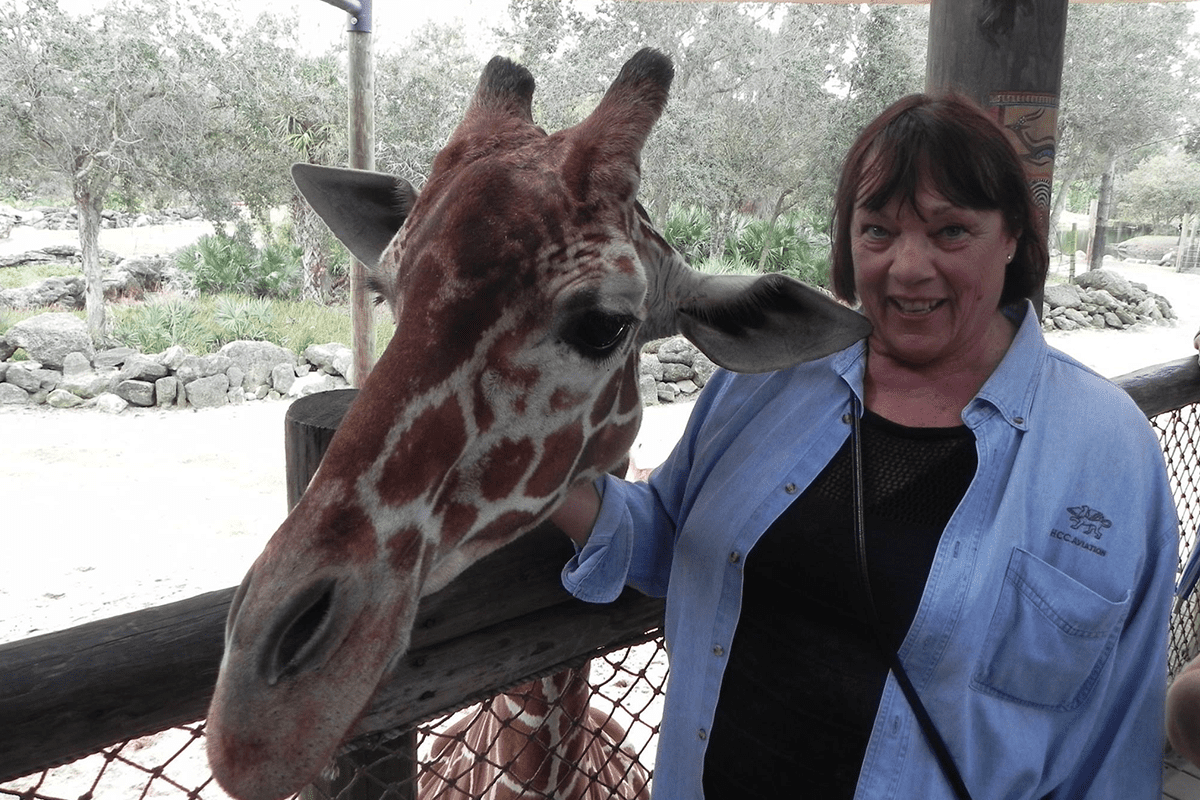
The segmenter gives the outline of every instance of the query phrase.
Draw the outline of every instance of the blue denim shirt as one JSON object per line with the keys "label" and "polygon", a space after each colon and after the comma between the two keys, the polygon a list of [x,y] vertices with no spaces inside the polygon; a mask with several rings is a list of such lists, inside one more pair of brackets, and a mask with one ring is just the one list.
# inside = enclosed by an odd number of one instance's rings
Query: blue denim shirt
{"label": "blue denim shirt", "polygon": [[[1158,798],[1160,794],[1168,618],[1177,562],[1177,518],[1159,445],[1147,421],[1126,393],[1045,343],[1033,308],[1026,303],[1016,338],[1002,362],[961,416],[977,438],[978,472],[943,533],[919,606],[900,653],[907,672],[943,736],[975,798]],[[588,543],[563,570],[564,586],[582,600],[609,603],[627,583],[648,594],[667,597],[666,633],[670,670],[653,785],[655,800],[702,797],[703,758],[725,664],[738,619],[745,560],[763,531],[824,468],[849,435],[853,395],[861,397],[866,350],[862,342],[822,360],[759,376],[718,372],[704,389],[679,444],[646,484],[603,478],[601,513]],[[953,798],[894,677],[888,677],[861,771],[856,798]]]}

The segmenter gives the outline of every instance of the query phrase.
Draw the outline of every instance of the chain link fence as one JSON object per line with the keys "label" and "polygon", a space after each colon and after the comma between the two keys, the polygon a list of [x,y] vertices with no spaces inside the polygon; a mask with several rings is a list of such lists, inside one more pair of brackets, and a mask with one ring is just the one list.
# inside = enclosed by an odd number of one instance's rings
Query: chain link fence
{"label": "chain link fence", "polygon": [[[486,797],[648,798],[667,670],[661,637],[642,644],[618,649],[592,660],[586,673],[591,689],[582,708],[576,695],[536,680],[467,709],[426,721],[392,741],[409,742],[415,753],[379,745],[358,761],[354,774],[328,784],[339,787],[330,794],[318,787],[305,790],[305,800],[371,798],[446,800]],[[209,774],[203,748],[203,722],[114,745],[74,763],[0,785],[0,797],[27,800],[222,800],[226,797]],[[1200,405],[1194,404],[1151,418],[1166,458],[1181,524],[1180,568],[1196,549],[1200,522]],[[1199,600],[1194,596],[1178,607],[1170,629],[1169,665],[1172,676],[1200,650]],[[595,761],[579,757],[580,749],[596,746],[608,754]],[[523,726],[531,720],[549,722],[538,732]],[[577,794],[579,782],[590,785],[586,795]]]}

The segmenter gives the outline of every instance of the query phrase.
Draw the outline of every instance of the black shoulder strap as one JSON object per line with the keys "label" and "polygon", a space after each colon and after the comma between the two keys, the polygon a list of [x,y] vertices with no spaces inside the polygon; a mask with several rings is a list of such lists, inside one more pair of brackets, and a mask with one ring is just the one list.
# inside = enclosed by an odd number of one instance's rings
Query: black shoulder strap
{"label": "black shoulder strap", "polygon": [[861,406],[856,400],[852,415],[852,432],[851,465],[853,476],[853,503],[856,555],[861,586],[865,599],[871,625],[881,651],[889,661],[891,670],[915,715],[931,747],[945,776],[953,788],[959,800],[971,800],[971,796],[943,739],[925,708],[901,663],[898,653],[886,643],[878,617],[871,590],[866,555],[863,478],[861,443]]}

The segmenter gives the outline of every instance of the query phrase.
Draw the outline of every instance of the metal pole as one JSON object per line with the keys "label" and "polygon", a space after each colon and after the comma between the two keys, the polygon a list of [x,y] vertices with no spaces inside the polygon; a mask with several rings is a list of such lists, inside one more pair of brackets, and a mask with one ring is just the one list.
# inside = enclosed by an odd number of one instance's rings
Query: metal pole
{"label": "metal pole", "polygon": [[[372,44],[372,0],[361,0],[357,13],[350,15],[348,29],[349,114],[349,166],[355,169],[374,170],[374,107],[373,98],[374,82]],[[375,341],[372,306],[366,283],[366,266],[355,258],[352,262],[350,281],[353,366],[351,380],[353,386],[362,387],[374,363]]]}

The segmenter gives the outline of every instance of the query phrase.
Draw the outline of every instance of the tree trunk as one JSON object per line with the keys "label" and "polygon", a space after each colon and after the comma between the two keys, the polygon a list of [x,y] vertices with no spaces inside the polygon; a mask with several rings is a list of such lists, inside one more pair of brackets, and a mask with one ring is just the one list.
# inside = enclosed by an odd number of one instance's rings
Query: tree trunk
{"label": "tree trunk", "polygon": [[[1080,170],[1076,159],[1067,162],[1066,169],[1059,173],[1059,190],[1054,196],[1050,210],[1048,221],[1048,246],[1053,250],[1062,250],[1058,235],[1059,223],[1066,204],[1069,188],[1074,182]],[[1077,242],[1073,239],[1072,252],[1079,250]]]}
{"label": "tree trunk", "polygon": [[1090,250],[1088,269],[1093,270],[1102,268],[1106,242],[1106,230],[1111,212],[1113,173],[1116,165],[1114,158],[1108,169],[1102,176],[1097,207],[1097,213],[1092,235],[1092,246]]}
{"label": "tree trunk", "polygon": [[301,247],[302,277],[302,299],[310,299],[323,303],[327,298],[329,287],[328,265],[321,239],[321,228],[323,224],[300,195],[294,191],[291,205],[293,232],[296,242]]}
{"label": "tree trunk", "polygon": [[99,246],[99,234],[102,205],[101,192],[84,182],[76,183],[74,194],[78,216],[77,223],[85,284],[85,305],[88,330],[94,344],[98,349],[104,347],[107,341],[106,319]]}

